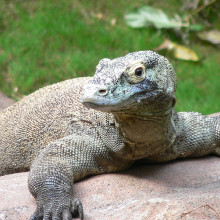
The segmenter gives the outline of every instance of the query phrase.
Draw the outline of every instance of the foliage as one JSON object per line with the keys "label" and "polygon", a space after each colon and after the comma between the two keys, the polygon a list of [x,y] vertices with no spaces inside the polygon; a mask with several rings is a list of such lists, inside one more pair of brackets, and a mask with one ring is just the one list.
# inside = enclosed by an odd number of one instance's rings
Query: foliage
{"label": "foliage", "polygon": [[216,30],[209,30],[211,31],[202,32],[198,33],[198,37],[203,40],[206,41],[207,41],[213,44],[218,45],[220,44],[220,31]]}
{"label": "foliage", "polygon": [[[100,59],[104,57],[108,57],[112,58],[124,55],[129,52],[141,50],[152,50],[160,45],[164,40],[164,34],[160,34],[151,27],[147,29],[132,29],[125,24],[124,19],[124,14],[129,12],[146,4],[146,0],[135,1],[131,0],[126,1],[122,0],[102,1],[88,0],[83,1],[77,0],[49,0],[45,1],[23,0],[0,0],[0,90],[17,99],[32,92],[41,87],[63,80],[75,77],[93,75],[97,64]],[[220,86],[219,71],[219,62],[220,56],[218,48],[211,45],[202,43],[192,36],[190,43],[190,48],[200,55],[203,59],[198,62],[186,62],[177,60],[173,60],[171,56],[164,51],[159,51],[170,59],[178,75],[177,106],[177,111],[198,111],[204,113],[218,112],[220,108],[219,97]],[[152,6],[168,10],[165,12],[170,14],[174,12],[181,14],[179,1],[174,0],[162,1],[163,0],[155,1],[148,0]],[[166,37],[174,41],[176,38],[175,34],[168,32]],[[218,24],[217,20],[213,18],[213,24]]]}
{"label": "foliage", "polygon": [[176,16],[172,18],[169,18],[167,14],[160,9],[157,9],[153,7],[149,6],[143,6],[136,11],[138,12],[129,13],[125,15],[125,18],[128,25],[134,28],[140,28],[152,26],[156,27],[158,29],[166,28],[168,29],[186,27],[192,30],[201,30],[203,26],[199,25],[193,25],[189,23],[186,19],[182,19],[179,15],[176,14]]}
{"label": "foliage", "polygon": [[165,40],[159,47],[154,49],[155,51],[164,50],[162,49],[167,49],[173,57],[174,57],[181,60],[192,61],[199,61],[199,58],[196,53],[192,50],[188,48],[178,44],[174,43],[169,40]]}
{"label": "foliage", "polygon": [[[206,8],[204,7],[209,6],[215,2],[215,0],[209,1],[202,7],[198,7],[199,0],[198,2],[197,0],[193,2],[195,7],[195,2],[197,5],[193,13],[183,16],[183,18],[179,15],[175,13],[175,17],[171,18],[163,11],[160,9],[155,8],[151,6],[143,6],[138,8],[136,12],[129,13],[125,15],[125,20],[128,25],[133,28],[146,28],[152,26],[158,29],[170,29],[179,32],[179,36],[181,36],[185,44],[186,42],[186,33],[188,37],[190,31],[201,31],[204,27],[200,24],[192,24],[191,20],[193,15]],[[192,50],[188,48],[173,42],[169,40],[165,40],[163,44],[154,50],[166,49],[172,52],[173,56],[178,59],[196,61],[200,60],[199,59],[196,53]],[[211,31],[206,31],[198,33],[197,35],[200,39],[205,40],[213,44],[220,44],[220,31],[216,30],[209,30]]]}

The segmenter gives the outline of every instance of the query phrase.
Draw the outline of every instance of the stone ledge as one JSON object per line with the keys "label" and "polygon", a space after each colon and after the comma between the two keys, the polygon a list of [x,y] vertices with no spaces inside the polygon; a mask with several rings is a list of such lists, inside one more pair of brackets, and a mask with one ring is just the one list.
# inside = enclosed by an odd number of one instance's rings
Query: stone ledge
{"label": "stone ledge", "polygon": [[[104,220],[127,219],[131,220],[144,219],[156,220],[173,219],[219,219],[220,215],[220,158],[211,156],[202,158],[183,160],[179,160],[163,164],[149,165],[137,165],[129,170],[118,173],[110,174],[105,174],[91,177],[74,184],[74,188],[75,196],[81,199],[84,207],[85,220]],[[34,200],[27,188],[27,181],[28,173],[19,173],[0,177],[0,196],[1,200],[0,207],[0,219],[3,220],[26,220],[35,211],[36,205]]]}

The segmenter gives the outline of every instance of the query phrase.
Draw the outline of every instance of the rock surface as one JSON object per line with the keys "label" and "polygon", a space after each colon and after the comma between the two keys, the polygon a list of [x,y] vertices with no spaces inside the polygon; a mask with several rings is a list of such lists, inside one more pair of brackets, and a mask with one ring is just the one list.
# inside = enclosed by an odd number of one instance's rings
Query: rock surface
{"label": "rock surface", "polygon": [[[107,174],[91,177],[76,183],[74,187],[75,196],[81,199],[84,207],[85,220],[105,220],[109,219],[132,220],[150,219],[154,220],[175,219],[220,219],[220,162],[219,158],[214,156],[202,158],[176,161],[158,165],[138,165],[129,170],[115,174]],[[21,173],[17,174],[13,174],[0,177],[0,220],[26,220],[34,212],[36,205],[34,200],[28,191],[27,184],[28,173]]]}
{"label": "rock surface", "polygon": [[0,91],[0,111],[14,103],[15,101],[9,98],[4,94]]}
{"label": "rock surface", "polygon": [[[106,174],[88,178],[79,182],[74,185],[75,196],[81,199],[84,207],[85,220],[119,220],[165,220],[182,219],[186,220],[195,219],[220,219],[220,158],[212,156],[201,158],[175,161],[167,163],[154,165],[138,164],[129,170],[115,174]],[[27,220],[35,210],[36,204],[34,199],[29,192],[27,186],[27,181],[28,173],[19,173],[0,177],[0,220]]]}

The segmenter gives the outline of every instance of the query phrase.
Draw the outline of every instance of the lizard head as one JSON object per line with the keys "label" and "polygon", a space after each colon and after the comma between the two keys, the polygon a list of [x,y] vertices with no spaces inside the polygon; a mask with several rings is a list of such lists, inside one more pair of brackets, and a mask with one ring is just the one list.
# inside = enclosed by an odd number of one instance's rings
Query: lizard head
{"label": "lizard head", "polygon": [[101,60],[97,66],[94,77],[83,87],[82,103],[87,107],[106,112],[131,112],[131,110],[135,111],[138,109],[143,108],[149,112],[157,111],[167,105],[174,105],[169,103],[176,99],[174,95],[176,88],[176,76],[173,67],[166,58],[152,51],[140,51],[127,54],[126,56],[117,58],[112,60],[105,58]]}

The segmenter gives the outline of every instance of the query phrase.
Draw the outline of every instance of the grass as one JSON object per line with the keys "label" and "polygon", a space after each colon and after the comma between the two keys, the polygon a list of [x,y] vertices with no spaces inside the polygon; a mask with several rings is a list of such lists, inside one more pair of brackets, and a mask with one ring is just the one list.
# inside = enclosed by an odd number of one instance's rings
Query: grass
{"label": "grass", "polygon": [[[123,18],[124,14],[140,6],[146,4],[146,1],[120,0],[104,1],[86,0],[88,1],[72,0],[51,0],[43,1],[25,0],[21,1],[17,0],[2,0],[0,3],[0,90],[17,99],[34,91],[43,86],[74,77],[93,75],[97,64],[100,59],[104,57],[108,57],[113,58],[118,56],[122,56],[131,51],[153,49],[159,46],[163,41],[163,36],[152,28],[146,29],[132,29],[126,26]],[[207,114],[220,111],[220,67],[219,63],[220,57],[219,49],[194,39],[189,46],[193,49],[203,58],[201,62],[195,63],[175,60],[168,56],[175,68],[178,76],[177,103],[176,109],[179,111],[198,111],[202,113]],[[158,6],[166,11],[173,12],[180,11],[179,1],[172,0],[166,1],[148,1],[150,5]],[[116,19],[116,24],[112,25],[113,20]]]}

